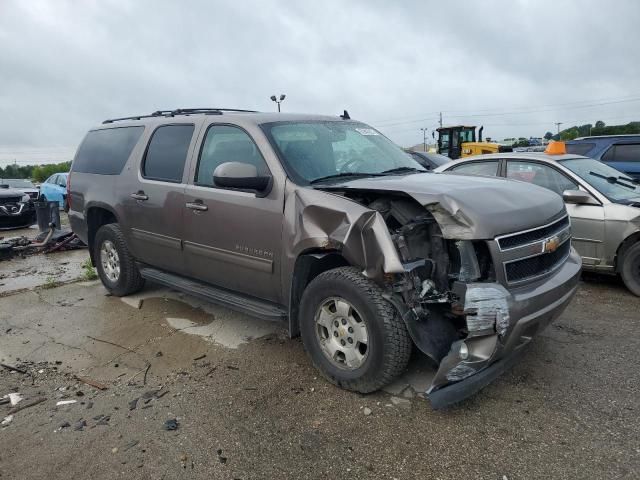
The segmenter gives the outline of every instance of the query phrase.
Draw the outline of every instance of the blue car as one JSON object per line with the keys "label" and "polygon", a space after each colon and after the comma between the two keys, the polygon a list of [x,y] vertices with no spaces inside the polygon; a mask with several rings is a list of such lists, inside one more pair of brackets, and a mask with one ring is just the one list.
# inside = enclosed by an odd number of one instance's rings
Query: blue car
{"label": "blue car", "polygon": [[567,153],[587,156],[603,162],[620,171],[621,171],[634,178],[640,180],[640,134],[634,135],[616,135],[589,137],[583,137],[570,141],[565,142]]}
{"label": "blue car", "polygon": [[60,208],[66,208],[66,201],[67,191],[66,186],[68,173],[55,173],[40,185],[40,201],[55,201],[59,203]]}

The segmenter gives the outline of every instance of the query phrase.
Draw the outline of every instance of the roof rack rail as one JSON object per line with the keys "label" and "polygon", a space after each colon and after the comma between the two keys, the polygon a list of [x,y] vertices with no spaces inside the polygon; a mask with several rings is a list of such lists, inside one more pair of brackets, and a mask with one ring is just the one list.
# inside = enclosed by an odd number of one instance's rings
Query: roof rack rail
{"label": "roof rack rail", "polygon": [[132,120],[140,120],[144,118],[151,118],[163,116],[166,117],[172,117],[178,115],[205,114],[214,115],[221,115],[225,112],[242,113],[259,113],[254,110],[220,108],[202,107],[204,108],[183,108],[172,110],[159,110],[147,115],[140,115],[110,119],[108,119],[102,122],[103,124],[107,124],[119,121]]}

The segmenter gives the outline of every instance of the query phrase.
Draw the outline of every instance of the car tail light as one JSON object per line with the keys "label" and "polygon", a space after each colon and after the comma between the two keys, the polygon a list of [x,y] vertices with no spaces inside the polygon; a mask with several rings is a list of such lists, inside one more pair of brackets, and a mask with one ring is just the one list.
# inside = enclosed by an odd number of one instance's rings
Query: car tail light
{"label": "car tail light", "polygon": [[66,187],[67,206],[70,210],[71,206],[71,172],[69,172],[67,176]]}

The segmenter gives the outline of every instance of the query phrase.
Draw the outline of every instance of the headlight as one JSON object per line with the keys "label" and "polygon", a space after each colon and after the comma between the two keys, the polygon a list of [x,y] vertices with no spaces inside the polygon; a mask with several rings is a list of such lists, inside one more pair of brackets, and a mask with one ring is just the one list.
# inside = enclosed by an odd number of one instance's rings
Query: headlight
{"label": "headlight", "polygon": [[22,198],[21,197],[21,202],[26,203],[30,201],[31,200],[29,195],[28,194],[24,194]]}
{"label": "headlight", "polygon": [[456,241],[455,243],[459,253],[460,259],[460,263],[459,280],[463,282],[468,282],[476,280],[481,277],[481,273],[473,243],[470,241]]}

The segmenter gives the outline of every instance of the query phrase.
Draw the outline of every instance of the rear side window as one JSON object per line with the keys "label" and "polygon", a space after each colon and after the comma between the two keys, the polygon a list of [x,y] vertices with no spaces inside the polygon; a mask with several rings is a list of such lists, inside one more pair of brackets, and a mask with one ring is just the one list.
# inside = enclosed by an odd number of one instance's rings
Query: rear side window
{"label": "rear side window", "polygon": [[611,147],[602,157],[602,161],[607,162],[640,162],[640,144],[618,144]]}
{"label": "rear side window", "polygon": [[156,180],[178,183],[182,181],[184,167],[194,130],[194,125],[168,125],[157,128],[154,132],[149,143],[143,164],[142,171],[142,175],[146,178]]}
{"label": "rear side window", "polygon": [[509,160],[507,164],[507,178],[534,184],[548,189],[562,195],[565,190],[574,190],[579,187],[571,180],[564,175],[553,168],[546,165],[533,162]]}
{"label": "rear side window", "polygon": [[499,160],[493,160],[491,161],[481,161],[462,164],[460,166],[454,167],[449,170],[458,173],[471,175],[475,175],[496,176],[497,174]]}
{"label": "rear side window", "polygon": [[593,143],[578,143],[574,144],[566,144],[566,151],[568,154],[572,154],[586,156],[588,152],[592,150],[596,145]]}
{"label": "rear side window", "polygon": [[134,147],[138,141],[144,129],[141,125],[134,127],[123,127],[90,131],[80,146],[73,162],[72,171],[79,172],[106,175],[116,175],[120,174]]}

